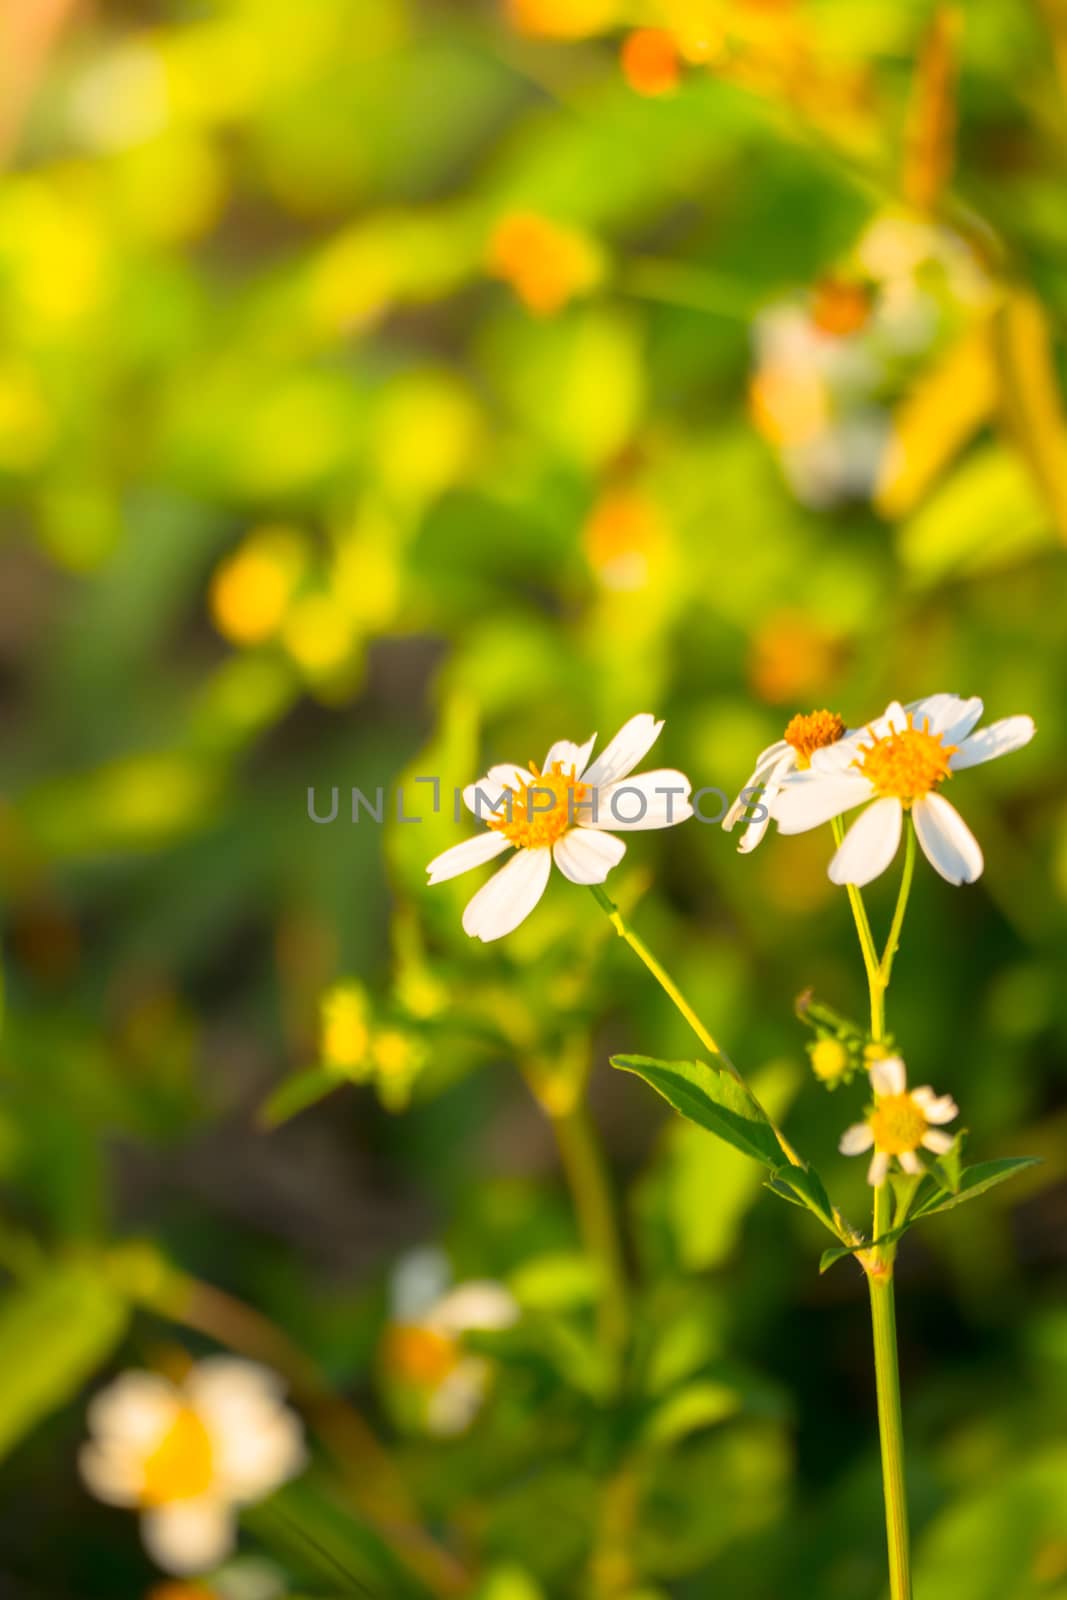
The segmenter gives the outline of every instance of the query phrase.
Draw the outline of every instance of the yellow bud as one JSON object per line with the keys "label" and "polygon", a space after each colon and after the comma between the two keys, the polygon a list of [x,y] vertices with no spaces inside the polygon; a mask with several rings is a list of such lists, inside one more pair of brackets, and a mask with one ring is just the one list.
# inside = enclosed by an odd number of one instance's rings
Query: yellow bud
{"label": "yellow bud", "polygon": [[811,1064],[815,1074],[821,1081],[832,1081],[841,1076],[846,1070],[849,1064],[848,1051],[840,1041],[832,1038],[824,1038],[817,1041],[810,1049]]}

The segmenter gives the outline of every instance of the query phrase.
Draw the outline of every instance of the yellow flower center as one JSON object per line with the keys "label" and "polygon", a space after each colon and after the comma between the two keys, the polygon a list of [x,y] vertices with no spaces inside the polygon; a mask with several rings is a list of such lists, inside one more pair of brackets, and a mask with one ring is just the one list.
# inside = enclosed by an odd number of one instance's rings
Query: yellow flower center
{"label": "yellow flower center", "polygon": [[531,778],[521,790],[511,792],[511,801],[502,805],[498,814],[486,819],[489,827],[503,834],[513,844],[521,848],[542,848],[550,846],[582,817],[592,819],[591,786],[576,781],[574,768],[556,762],[543,774],[530,762]]}
{"label": "yellow flower center", "polygon": [[838,742],[846,731],[843,719],[837,714],[824,709],[794,716],[786,727],[783,737],[796,751],[798,768],[807,769],[810,765],[812,755],[816,750]]}
{"label": "yellow flower center", "polygon": [[855,764],[870,782],[879,796],[895,798],[908,805],[930,793],[951,775],[949,760],[958,747],[944,745],[942,735],[929,733],[927,725],[920,729],[913,725],[912,713],[908,713],[906,729],[888,733],[861,749]]}
{"label": "yellow flower center", "polygon": [[880,1098],[868,1121],[877,1151],[893,1155],[918,1149],[927,1126],[925,1116],[920,1106],[916,1104],[909,1092]]}
{"label": "yellow flower center", "polygon": [[212,1485],[214,1473],[214,1459],[212,1443],[204,1423],[191,1407],[183,1405],[155,1448],[144,1460],[141,1499],[146,1506],[160,1506],[175,1501],[195,1498],[205,1493]]}
{"label": "yellow flower center", "polygon": [[446,1379],[457,1365],[460,1355],[456,1342],[435,1330],[414,1324],[397,1324],[387,1331],[383,1358],[387,1369],[401,1380],[418,1385],[434,1388]]}

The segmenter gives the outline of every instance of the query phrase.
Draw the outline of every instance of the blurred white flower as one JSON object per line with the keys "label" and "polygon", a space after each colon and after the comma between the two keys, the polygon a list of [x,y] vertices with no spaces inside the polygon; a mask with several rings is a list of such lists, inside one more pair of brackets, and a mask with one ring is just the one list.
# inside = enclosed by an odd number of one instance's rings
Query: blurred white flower
{"label": "blurred white flower", "polygon": [[602,883],[627,848],[615,833],[672,826],[692,817],[689,780],[680,771],[665,769],[630,776],[657,738],[664,723],[641,713],[631,719],[589,766],[596,735],[580,746],[564,739],[551,746],[540,769],[531,763],[529,772],[511,764],[493,766],[485,777],[463,791],[468,808],[486,822],[486,831],[442,853],[427,866],[430,885],[441,882],[486,863],[513,846],[517,852],[468,902],[462,919],[466,933],[487,943],[513,931],[537,905],[547,885],[553,860],[569,881],[586,885]]}
{"label": "blurred white flower", "polygon": [[427,1432],[446,1438],[465,1432],[481,1408],[492,1384],[493,1364],[487,1357],[463,1349],[463,1336],[469,1332],[494,1331],[512,1326],[520,1315],[518,1304],[506,1287],[491,1280],[471,1280],[446,1291],[448,1264],[442,1253],[425,1249],[408,1255],[395,1270],[391,1286],[393,1317],[383,1343],[383,1369],[388,1382],[415,1404],[402,1406]]}
{"label": "blurred white flower", "polygon": [[849,830],[830,863],[829,876],[834,883],[865,885],[890,866],[899,846],[905,810],[911,810],[919,845],[940,876],[955,885],[976,881],[984,867],[981,847],[960,815],[938,790],[957,772],[1012,752],[1028,743],[1036,730],[1031,716],[1011,716],[972,733],[983,712],[983,701],[942,692],[905,707],[894,701],[881,718],[837,743],[813,753],[809,770],[786,777],[770,808],[781,832],[790,834],[808,831],[862,804],[866,808]]}
{"label": "blurred white flower", "polygon": [[78,1464],[89,1491],[108,1504],[140,1509],[143,1542],[161,1568],[177,1574],[204,1572],[224,1560],[235,1544],[235,1508],[264,1498],[303,1469],[306,1458],[301,1422],[283,1402],[283,1387],[276,1375],[263,1367],[235,1358],[217,1355],[194,1365],[180,1384],[150,1371],[127,1371],[94,1397],[87,1414],[91,1439],[83,1446]]}
{"label": "blurred white flower", "polygon": [[885,1181],[891,1161],[895,1157],[906,1174],[917,1175],[923,1170],[918,1152],[921,1147],[937,1154],[945,1154],[953,1145],[953,1137],[937,1126],[952,1121],[958,1114],[958,1107],[950,1095],[937,1096],[929,1085],[907,1091],[905,1064],[899,1057],[889,1057],[873,1064],[869,1072],[876,1099],[865,1121],[850,1126],[841,1137],[839,1148],[847,1156],[874,1150],[868,1171],[868,1182],[876,1187]]}

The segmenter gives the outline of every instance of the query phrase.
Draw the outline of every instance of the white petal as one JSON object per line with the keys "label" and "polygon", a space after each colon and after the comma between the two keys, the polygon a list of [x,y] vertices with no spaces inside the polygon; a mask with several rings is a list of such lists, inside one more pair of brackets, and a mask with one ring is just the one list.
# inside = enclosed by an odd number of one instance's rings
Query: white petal
{"label": "white petal", "polygon": [[931,793],[913,805],[913,818],[917,836],[924,853],[937,872],[950,883],[957,885],[975,881],[982,873],[984,860],[980,846],[969,828],[952,805],[941,795]]}
{"label": "white petal", "polygon": [[513,764],[499,764],[490,768],[487,774],[463,790],[464,803],[477,816],[482,818],[504,809],[508,791],[519,792],[531,779],[531,773]]}
{"label": "white petal", "polygon": [[144,1512],[141,1521],[142,1538],[148,1553],[162,1569],[178,1575],[202,1573],[218,1565],[233,1549],[235,1541],[234,1517],[230,1508],[217,1499],[205,1498],[177,1501]]}
{"label": "white petal", "polygon": [[581,747],[574,742],[565,740],[558,741],[550,747],[541,769],[543,773],[547,773],[555,762],[560,762],[564,769],[573,768],[575,777],[579,778],[583,775],[597,737],[595,733]]}
{"label": "white petal", "polygon": [[779,756],[792,749],[786,740],[779,739],[763,749],[756,758],[755,767],[756,772],[763,766],[772,764]]}
{"label": "white petal", "polygon": [[865,885],[879,875],[889,866],[899,847],[903,818],[903,807],[898,799],[886,797],[878,800],[868,807],[850,827],[830,864],[828,871],[831,881],[837,884]]}
{"label": "white petal", "polygon": [[921,1162],[914,1151],[901,1151],[898,1158],[903,1170],[910,1175],[917,1175],[923,1170]]}
{"label": "white petal", "polygon": [[108,1504],[129,1507],[137,1504],[142,1478],[140,1458],[120,1448],[108,1448],[95,1443],[86,1443],[81,1447],[78,1457],[79,1471],[85,1485],[96,1498]]}
{"label": "white petal", "polygon": [[782,833],[796,834],[818,826],[872,798],[874,792],[869,780],[858,774],[826,776],[812,770],[789,778],[783,785],[775,803],[775,818]]}
{"label": "white petal", "polygon": [[921,730],[926,729],[931,733],[942,735],[946,744],[955,744],[967,736],[980,718],[984,709],[982,700],[977,697],[966,699],[954,694],[944,693],[926,697],[908,706],[913,715],[913,725]]}
{"label": "white petal", "polygon": [[626,849],[625,843],[611,835],[590,827],[572,829],[558,840],[553,847],[553,856],[557,866],[570,881],[585,885],[603,882],[612,868],[622,859]]}
{"label": "white petal", "polygon": [[904,1061],[899,1057],[888,1057],[872,1063],[870,1070],[870,1078],[875,1094],[882,1097],[901,1095],[906,1089],[906,1071]]}
{"label": "white petal", "polygon": [[930,1129],[923,1136],[921,1140],[923,1147],[938,1155],[947,1154],[954,1144],[954,1137],[941,1129]]}
{"label": "white petal", "polygon": [[[691,785],[685,774],[673,769],[662,769],[628,777],[610,786],[597,788],[596,827],[613,831],[633,831],[655,829],[671,826],[687,820],[694,814],[689,799]],[[587,825],[580,816],[579,821],[582,826],[592,826],[592,819]]]}
{"label": "white petal", "polygon": [[770,824],[771,818],[770,810],[764,801],[765,815],[760,819],[748,824],[741,835],[738,844],[738,852],[747,854],[756,848],[762,840]]}
{"label": "white petal", "polygon": [[462,924],[468,935],[489,942],[512,932],[536,906],[543,894],[550,874],[552,857],[551,850],[546,847],[537,849],[521,849],[474,895],[464,910]]}
{"label": "white petal", "polygon": [[979,731],[963,741],[956,753],[950,759],[950,766],[953,771],[962,770],[1007,754],[1026,745],[1033,737],[1036,730],[1033,718],[1027,715],[1016,715],[998,721]]}
{"label": "white petal", "polygon": [[265,1497],[302,1471],[307,1461],[302,1425],[293,1412],[282,1406],[276,1406],[272,1412],[250,1413],[240,1419],[235,1415],[211,1428],[218,1490],[235,1503],[251,1503]]}
{"label": "white petal", "polygon": [[602,751],[584,776],[587,783],[594,786],[606,786],[628,775],[653,745],[663,726],[663,722],[646,713],[632,717]]}
{"label": "white petal", "polygon": [[510,842],[502,832],[488,829],[483,833],[468,839],[448,849],[436,857],[427,865],[428,883],[432,885],[448,880],[493,859],[511,846]]}
{"label": "white petal", "polygon": [[884,1182],[888,1171],[890,1160],[889,1155],[881,1151],[875,1151],[868,1169],[867,1180],[869,1184],[877,1187]]}
{"label": "white petal", "polygon": [[841,1153],[847,1155],[854,1155],[864,1152],[873,1145],[873,1132],[866,1122],[852,1125],[842,1134],[838,1148]]}
{"label": "white petal", "polygon": [[922,1106],[927,1122],[933,1124],[945,1124],[954,1120],[959,1114],[959,1109],[953,1098],[949,1095],[944,1095],[932,1099]]}
{"label": "white petal", "polygon": [[468,1331],[504,1329],[518,1322],[520,1313],[518,1304],[510,1292],[501,1285],[491,1280],[471,1280],[450,1291],[440,1300],[426,1319],[426,1326],[442,1334],[459,1335]]}
{"label": "white petal", "polygon": [[128,1370],[95,1395],[88,1408],[87,1419],[90,1431],[104,1443],[121,1445],[140,1455],[148,1453],[170,1426],[181,1403],[181,1397],[175,1386],[161,1375],[139,1370]]}
{"label": "white petal", "polygon": [[846,730],[842,737],[831,745],[823,746],[813,751],[810,760],[810,771],[824,776],[848,772],[856,761],[862,741],[861,736],[864,730],[854,731]]}
{"label": "white petal", "polygon": [[[773,760],[757,766],[742,788],[723,820],[722,825],[725,831],[729,832],[749,809],[757,803],[766,803],[778,790],[781,779],[789,772],[795,769],[795,752],[786,745],[784,752],[780,751]],[[769,817],[758,824],[748,824],[748,828],[759,827],[761,837],[769,821]],[[758,802],[751,797],[754,789],[763,790]],[[752,844],[746,847],[742,844],[738,847],[752,849]]]}

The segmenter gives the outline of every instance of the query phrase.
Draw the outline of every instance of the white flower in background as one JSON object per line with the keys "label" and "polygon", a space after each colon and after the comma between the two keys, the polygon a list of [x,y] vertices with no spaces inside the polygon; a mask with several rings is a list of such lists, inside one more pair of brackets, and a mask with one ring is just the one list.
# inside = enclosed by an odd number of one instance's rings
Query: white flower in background
{"label": "white flower in background", "polygon": [[91,1439],[82,1448],[78,1465],[90,1492],[111,1505],[140,1509],[144,1545],[161,1568],[177,1574],[204,1572],[221,1562],[235,1546],[235,1508],[264,1498],[302,1470],[306,1459],[301,1422],[283,1402],[283,1386],[275,1374],[257,1364],[219,1355],[194,1365],[180,1384],[148,1371],[127,1371],[94,1397],[87,1414]]}
{"label": "white flower in background", "polygon": [[944,1155],[953,1145],[953,1137],[938,1126],[952,1121],[958,1114],[958,1107],[950,1095],[937,1096],[929,1085],[907,1091],[905,1064],[899,1057],[889,1057],[873,1064],[869,1072],[876,1099],[865,1121],[849,1126],[840,1140],[839,1149],[845,1155],[856,1155],[874,1149],[868,1172],[868,1182],[876,1187],[885,1181],[891,1161],[895,1157],[906,1174],[916,1175],[924,1170],[917,1151],[921,1148]]}
{"label": "white flower in background", "polygon": [[829,875],[834,883],[865,885],[890,866],[899,846],[905,809],[911,811],[919,844],[933,867],[951,884],[970,883],[980,876],[984,863],[980,846],[954,806],[938,791],[955,773],[1012,752],[1028,743],[1036,730],[1031,716],[1011,716],[972,733],[983,711],[983,701],[942,692],[904,707],[894,701],[880,719],[833,745],[812,754],[810,769],[787,778],[772,804],[773,816],[784,834],[808,831],[860,805],[867,807],[850,828],[830,864]]}
{"label": "white flower in background", "polygon": [[[771,819],[770,807],[786,778],[792,773],[809,769],[814,752],[849,736],[843,721],[837,714],[824,710],[794,716],[786,726],[783,737],[768,747],[758,756],[754,770],[723,820],[723,828],[729,832],[744,815],[758,803],[763,807],[765,815],[748,823],[739,840],[738,850],[747,854],[761,842]],[[761,792],[757,799],[754,793],[758,788]]]}
{"label": "white flower in background", "polygon": [[385,1376],[403,1400],[413,1400],[413,1406],[401,1406],[425,1431],[443,1438],[462,1434],[472,1423],[489,1393],[495,1368],[487,1357],[464,1349],[462,1336],[471,1332],[500,1330],[514,1325],[520,1314],[518,1304],[506,1287],[490,1280],[472,1280],[447,1290],[449,1274],[447,1259],[437,1250],[419,1250],[404,1258],[394,1274],[391,1289],[392,1319],[383,1344],[382,1359]]}
{"label": "white flower in background", "polygon": [[464,790],[464,802],[486,825],[486,831],[442,853],[427,866],[430,884],[440,883],[487,862],[514,846],[516,853],[468,902],[462,919],[467,934],[487,942],[511,933],[537,905],[547,885],[553,860],[565,877],[578,884],[600,884],[625,853],[625,844],[614,833],[667,827],[687,820],[692,814],[689,780],[680,771],[663,769],[630,776],[658,736],[664,724],[648,714],[638,714],[629,721],[589,766],[596,735],[580,746],[564,739],[551,746],[540,769],[531,763],[529,772],[510,764],[493,766],[485,777]]}

